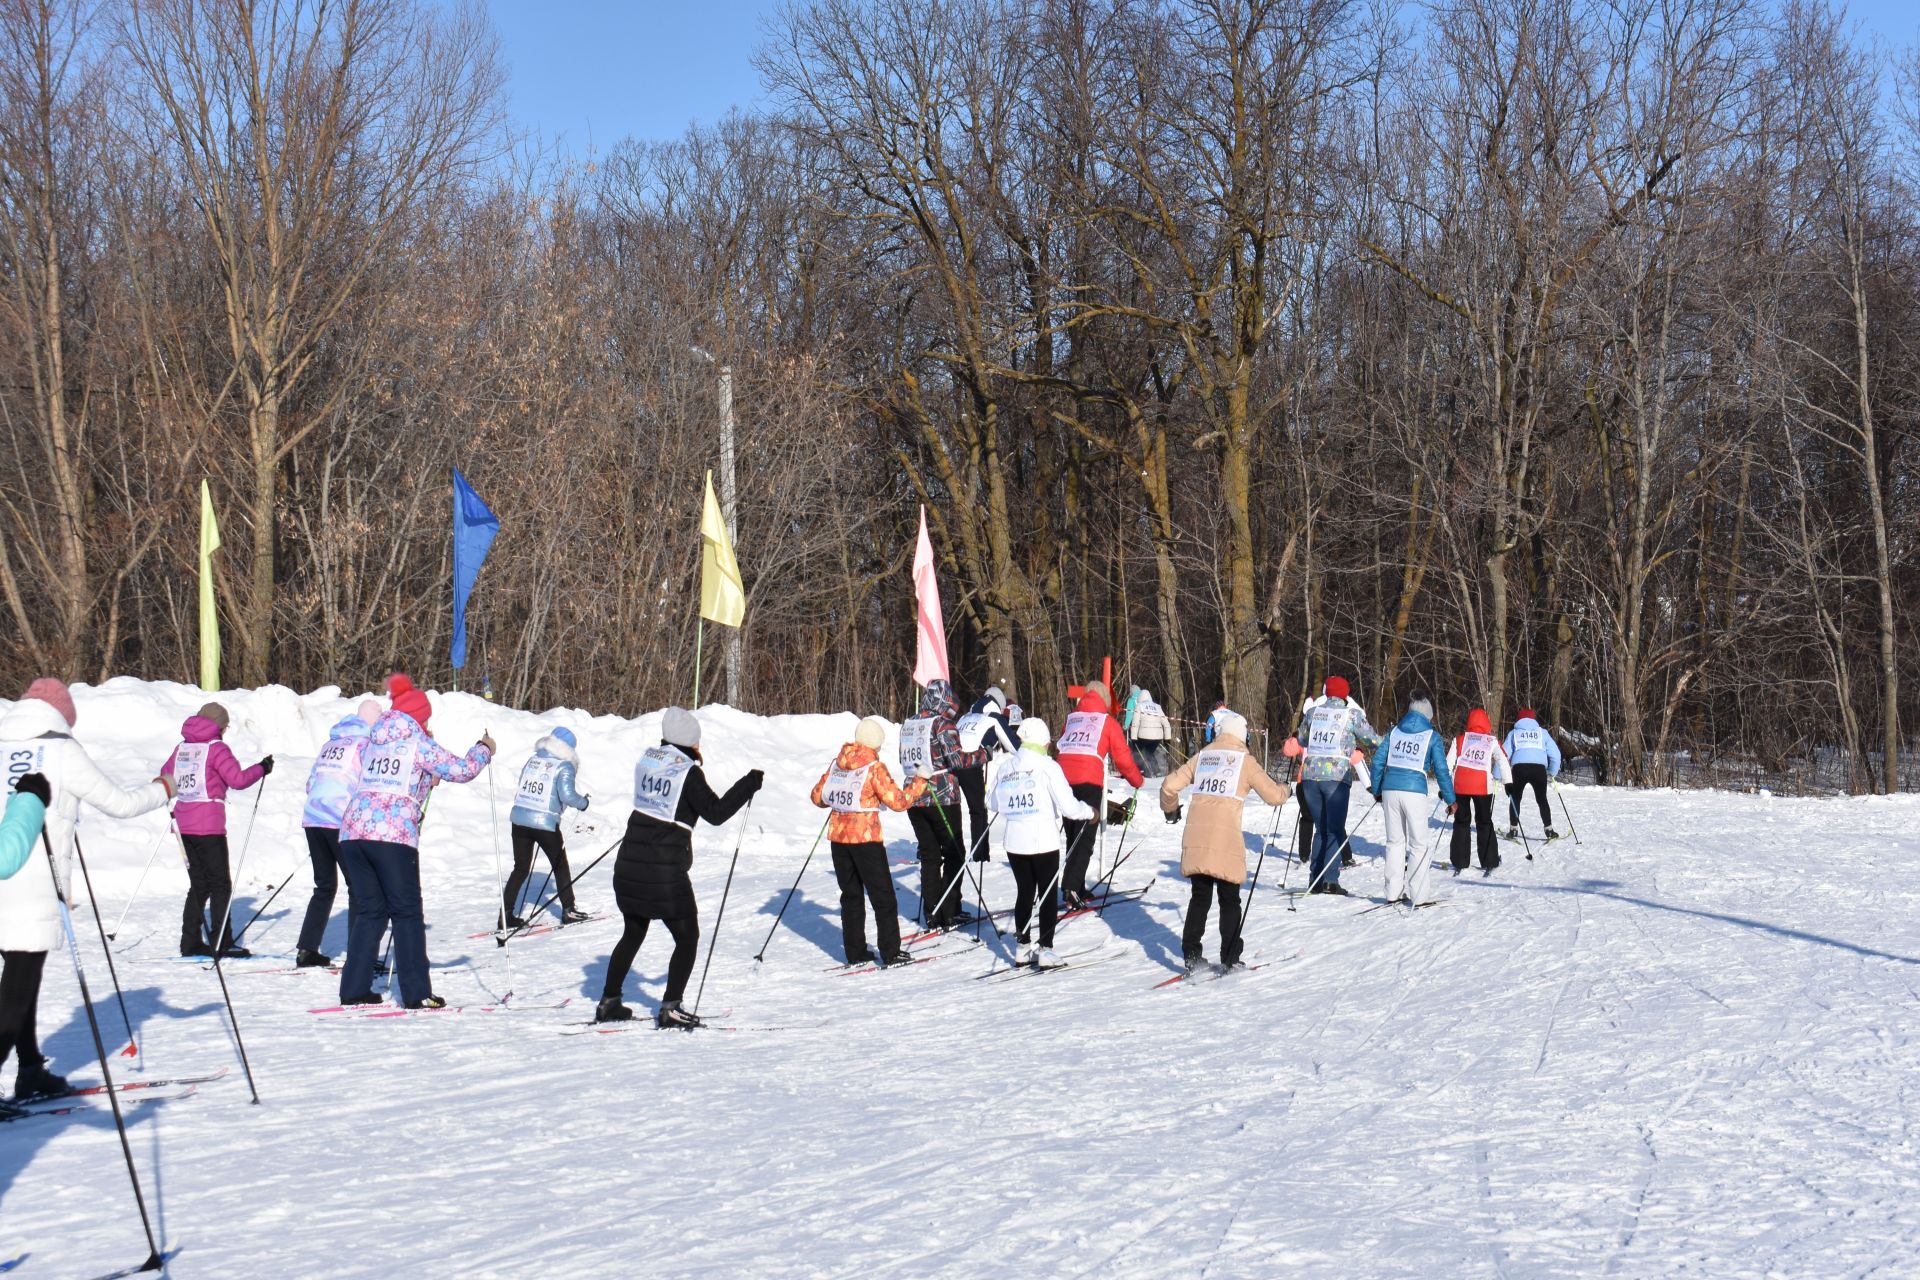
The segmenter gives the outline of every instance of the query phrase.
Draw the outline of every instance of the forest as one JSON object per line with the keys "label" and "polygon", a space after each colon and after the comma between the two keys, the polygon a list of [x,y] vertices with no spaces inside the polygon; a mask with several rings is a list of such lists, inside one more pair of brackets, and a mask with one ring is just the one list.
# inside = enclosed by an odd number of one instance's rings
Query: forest
{"label": "forest", "polygon": [[[966,697],[992,682],[1049,718],[1102,660],[1189,719],[1223,699],[1281,737],[1326,674],[1343,673],[1378,724],[1424,688],[1453,728],[1469,708],[1533,708],[1604,781],[1888,790],[1915,783],[1920,582],[1920,57],[1870,43],[1838,6],[1729,0],[823,0],[791,4],[761,33],[756,60],[770,105],[670,139],[632,138],[583,155],[513,130],[503,60],[483,7],[423,0],[0,0],[0,688],[41,675],[194,679],[200,482],[208,480],[225,538],[215,569],[229,685],[372,688],[389,669],[448,685],[450,468],[458,467],[502,520],[469,610],[470,661],[460,680],[512,705],[634,715],[692,694],[704,473],[718,466],[718,376],[727,367],[737,428],[736,546],[748,591],[739,702],[750,712],[909,711],[915,618],[909,566],[922,505],[938,550],[956,679]],[[720,696],[722,647],[708,627],[702,695]]]}

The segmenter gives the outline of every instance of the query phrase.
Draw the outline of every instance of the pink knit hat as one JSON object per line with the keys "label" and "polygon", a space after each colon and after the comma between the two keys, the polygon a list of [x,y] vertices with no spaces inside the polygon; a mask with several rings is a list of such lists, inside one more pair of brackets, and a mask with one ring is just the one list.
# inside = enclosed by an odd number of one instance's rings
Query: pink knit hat
{"label": "pink knit hat", "polygon": [[66,684],[55,678],[43,677],[32,681],[22,696],[22,700],[39,700],[54,708],[63,718],[68,728],[73,728],[77,720],[77,712],[70,692]]}

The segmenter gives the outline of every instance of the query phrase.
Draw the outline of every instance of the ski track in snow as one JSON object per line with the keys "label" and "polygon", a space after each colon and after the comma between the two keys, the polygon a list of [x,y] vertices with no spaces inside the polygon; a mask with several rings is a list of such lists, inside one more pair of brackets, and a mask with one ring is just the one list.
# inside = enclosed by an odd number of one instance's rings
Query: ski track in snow
{"label": "ski track in snow", "polygon": [[[1364,899],[1305,898],[1289,913],[1275,876],[1251,898],[1248,958],[1288,964],[1152,992],[1179,959],[1178,829],[1143,823],[1119,888],[1158,881],[1145,897],[1062,925],[1062,953],[1103,946],[1091,965],[1005,984],[971,979],[1008,961],[1012,937],[932,964],[838,981],[838,898],[822,848],[757,972],[752,959],[820,824],[804,795],[854,717],[749,717],[703,709],[713,778],[765,766],[704,1000],[742,1032],[560,1035],[590,1014],[617,921],[519,940],[503,951],[484,938],[496,877],[486,780],[435,792],[422,855],[436,989],[456,1004],[491,1003],[511,988],[518,1009],[386,1019],[310,1016],[339,995],[333,975],[241,976],[285,961],[235,961],[228,978],[263,1101],[251,1107],[211,972],[164,963],[186,877],[166,845],[114,946],[144,1057],[113,1060],[117,1079],[236,1070],[185,1099],[127,1109],[130,1138],[176,1277],[625,1275],[1242,1277],[1905,1276],[1920,1274],[1920,1155],[1913,1139],[1920,983],[1919,799],[1792,800],[1711,793],[1568,790],[1581,837],[1506,855],[1495,876],[1433,874],[1444,911],[1359,913]],[[0,1253],[24,1276],[93,1275],[145,1255],[107,1109],[0,1127]],[[324,730],[352,700],[269,690],[228,696],[239,754],[277,753],[236,895],[237,920],[297,870],[250,938],[263,953],[290,950],[306,898],[300,784]],[[436,698],[435,731],[460,748],[490,724],[504,750],[493,781],[503,820],[517,770],[538,733],[563,722],[578,731],[599,833],[568,840],[578,868],[617,835],[634,757],[657,738],[657,721],[523,714],[447,694]],[[80,694],[82,740],[122,782],[149,776],[201,694],[123,680]],[[103,915],[112,928],[165,822],[88,816],[81,826]],[[70,966],[51,957],[40,1027],[55,1066],[84,1084],[99,1078]],[[695,884],[709,932],[738,828],[696,834]],[[111,1048],[120,1024],[90,913],[81,910],[82,952]],[[656,928],[627,987],[628,1004],[650,1017],[670,947]],[[1358,896],[1382,892],[1381,843],[1363,833],[1343,883]],[[609,858],[580,887],[583,906],[610,910]],[[1012,877],[999,858],[986,872],[989,906],[1011,903]],[[898,868],[902,915],[918,911],[917,874]],[[905,816],[887,816],[894,858],[908,848]],[[252,800],[230,808],[237,860]],[[328,934],[334,954],[344,948],[344,895]]]}

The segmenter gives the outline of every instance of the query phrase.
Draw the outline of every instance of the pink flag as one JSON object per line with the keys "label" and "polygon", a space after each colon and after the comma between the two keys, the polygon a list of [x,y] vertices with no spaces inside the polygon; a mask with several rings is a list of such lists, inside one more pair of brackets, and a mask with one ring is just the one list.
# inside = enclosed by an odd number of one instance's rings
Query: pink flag
{"label": "pink flag", "polygon": [[917,603],[917,648],[914,681],[923,688],[935,679],[950,679],[942,609],[935,573],[935,562],[927,527],[925,511],[923,506],[920,511],[918,540],[912,570]]}

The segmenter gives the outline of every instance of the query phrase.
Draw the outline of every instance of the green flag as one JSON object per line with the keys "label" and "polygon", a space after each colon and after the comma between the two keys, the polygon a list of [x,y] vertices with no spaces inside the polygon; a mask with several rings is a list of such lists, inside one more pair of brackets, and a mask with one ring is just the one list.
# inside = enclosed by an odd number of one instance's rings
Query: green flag
{"label": "green flag", "polygon": [[211,561],[213,552],[221,548],[221,540],[207,482],[203,478],[201,486],[201,522],[199,556],[200,674],[201,688],[210,693],[220,689],[220,640]]}

